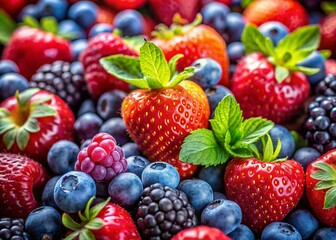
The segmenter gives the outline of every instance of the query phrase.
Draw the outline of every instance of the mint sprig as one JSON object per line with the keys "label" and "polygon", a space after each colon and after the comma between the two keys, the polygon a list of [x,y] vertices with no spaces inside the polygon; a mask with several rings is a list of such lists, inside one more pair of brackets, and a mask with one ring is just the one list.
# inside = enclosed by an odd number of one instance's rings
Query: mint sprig
{"label": "mint sprig", "polygon": [[253,144],[269,132],[270,129],[274,126],[273,122],[259,117],[255,118],[251,118],[244,120],[242,116],[242,112],[237,101],[230,95],[226,95],[218,105],[214,113],[214,118],[209,121],[213,130],[205,129],[200,129],[193,131],[185,139],[180,152],[180,160],[184,162],[207,166],[222,164],[226,162],[231,157],[248,158],[255,157],[256,153],[255,147]]}
{"label": "mint sprig", "polygon": [[260,52],[269,57],[270,62],[275,65],[275,76],[278,82],[281,82],[289,76],[291,72],[299,71],[309,75],[317,73],[320,69],[303,67],[297,65],[303,60],[307,58],[312,52],[318,48],[320,40],[320,31],[318,26],[312,25],[299,28],[282,39],[275,47],[270,39],[259,32],[258,28],[252,25],[247,25],[244,30],[242,36],[242,41],[245,46],[246,53]]}
{"label": "mint sprig", "polygon": [[183,55],[179,54],[173,57],[168,63],[161,49],[152,43],[146,41],[140,49],[140,57],[138,58],[118,54],[100,59],[100,63],[106,71],[120,79],[139,88],[146,89],[157,89],[167,87],[172,87],[178,85],[180,82],[189,78],[193,75],[195,67],[187,67],[180,74],[176,70],[176,64],[179,59],[183,57]]}

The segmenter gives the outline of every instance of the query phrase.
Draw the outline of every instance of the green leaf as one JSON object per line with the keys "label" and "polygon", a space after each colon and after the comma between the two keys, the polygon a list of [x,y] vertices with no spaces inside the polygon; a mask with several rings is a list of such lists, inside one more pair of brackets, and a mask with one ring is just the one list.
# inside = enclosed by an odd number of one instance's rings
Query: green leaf
{"label": "green leaf", "polygon": [[295,67],[291,67],[291,71],[298,71],[303,73],[307,75],[311,75],[316,73],[320,71],[320,69],[318,68],[310,68],[302,66],[293,66]]}
{"label": "green leaf", "polygon": [[81,211],[79,211],[78,214],[79,217],[82,222],[86,222],[90,219],[88,219],[83,215]]}
{"label": "green leaf", "polygon": [[277,82],[281,83],[284,80],[289,76],[289,70],[281,66],[276,66],[275,71],[275,77],[277,81]]}
{"label": "green leaf", "polygon": [[314,189],[317,190],[330,189],[328,188],[336,187],[336,180],[332,180],[330,181],[320,181],[315,185]]}
{"label": "green leaf", "polygon": [[8,117],[10,114],[10,113],[7,109],[3,108],[0,108],[0,118]]}
{"label": "green leaf", "polygon": [[95,197],[91,197],[87,203],[84,211],[84,216],[88,219],[92,219],[90,213],[90,208],[92,204],[93,200],[94,202]]}
{"label": "green leaf", "polygon": [[[320,162],[320,161],[312,164],[312,166],[320,170],[313,173],[312,176],[314,178],[318,180],[336,180],[336,169],[329,164],[325,162]],[[321,171],[321,175],[323,175],[323,178],[318,178],[313,174],[320,171]],[[330,179],[325,179],[328,175]]]}
{"label": "green leaf", "polygon": [[97,204],[91,208],[89,213],[90,219],[92,219],[96,218],[101,210],[110,202],[110,198],[106,199],[105,201],[98,204]]}
{"label": "green leaf", "polygon": [[231,157],[246,158],[254,157],[253,156],[253,154],[247,144],[235,144],[233,147],[231,143],[231,141],[232,143],[230,131],[226,132],[224,140],[224,147],[225,151],[227,151]]}
{"label": "green leaf", "polygon": [[266,37],[261,33],[259,31],[257,27],[252,25],[246,25],[244,29],[242,35],[242,43],[244,44],[246,53],[259,52],[264,53],[264,54],[269,56],[271,55],[270,50],[271,46],[269,42],[267,44],[266,41]]}
{"label": "green leaf", "polygon": [[32,105],[39,105],[43,103],[45,103],[51,100],[52,99],[51,95],[47,95],[49,96],[45,96],[38,98],[40,99],[34,100],[35,101],[30,104]]}
{"label": "green leaf", "polygon": [[9,150],[13,145],[14,144],[16,135],[18,130],[16,129],[18,128],[14,128],[10,130],[5,133],[3,139],[4,142],[7,150]]}
{"label": "green leaf", "polygon": [[0,27],[1,25],[0,32],[0,43],[5,44],[10,40],[12,34],[15,30],[16,26],[15,21],[13,21],[9,15],[4,11],[1,8],[0,11]]}
{"label": "green leaf", "polygon": [[3,118],[5,119],[0,119],[0,135],[16,127],[16,125],[8,118]]}
{"label": "green leaf", "polygon": [[170,79],[170,71],[169,66],[161,49],[152,43],[150,42],[146,42],[140,49],[140,55],[139,59],[140,63],[140,66],[142,73],[145,77],[148,77],[157,82],[153,85],[154,87],[151,86],[150,82],[148,82],[150,87],[153,88],[161,88],[159,87],[155,87],[161,85],[161,87],[166,86],[166,85]]}
{"label": "green leaf", "polygon": [[34,18],[30,16],[25,16],[23,19],[23,23],[19,25],[21,25],[28,26],[34,28],[40,28],[40,25],[38,21]]}
{"label": "green leaf", "polygon": [[50,105],[42,104],[41,105],[35,106],[32,111],[30,117],[33,118],[38,118],[52,116],[56,116],[57,114],[56,110],[52,107]]}
{"label": "green leaf", "polygon": [[326,59],[330,58],[330,57],[332,53],[329,49],[322,49],[324,50],[320,50],[320,52],[323,58]]}
{"label": "green leaf", "polygon": [[[20,93],[17,97],[17,99],[19,106],[23,107],[27,106],[27,105],[29,102],[32,96],[37,93],[37,92],[41,90],[37,88],[30,88]],[[18,91],[17,92],[18,94]]]}
{"label": "green leaf", "polygon": [[81,229],[79,236],[79,240],[94,240],[96,239],[92,232],[88,229],[83,229],[82,231]]}
{"label": "green leaf", "polygon": [[177,72],[176,67],[178,60],[184,57],[184,55],[182,54],[178,54],[174,56],[170,59],[168,64],[170,69],[170,73],[171,79],[175,74]]}
{"label": "green leaf", "polygon": [[92,230],[96,230],[101,229],[104,225],[104,221],[100,218],[94,218],[85,225],[85,228]]}
{"label": "green leaf", "polygon": [[62,222],[65,227],[74,231],[79,230],[81,229],[81,225],[72,219],[68,214],[64,213],[63,212],[62,218]]}
{"label": "green leaf", "polygon": [[72,233],[62,240],[72,240],[76,238],[80,233],[79,231],[76,231]]}
{"label": "green leaf", "polygon": [[135,57],[122,55],[113,55],[111,56],[100,59],[100,63],[107,72],[120,79],[139,88],[145,89],[149,88],[148,84],[146,80],[145,81],[141,72],[139,59]]}
{"label": "green leaf", "polygon": [[20,129],[19,127],[16,137],[16,142],[20,150],[24,150],[28,143],[29,139],[29,133],[25,128],[21,127]]}
{"label": "green leaf", "polygon": [[249,5],[254,1],[252,0],[242,0],[241,3],[241,7],[244,9],[248,7],[248,5]]}
{"label": "green leaf", "polygon": [[319,170],[315,171],[315,172],[311,174],[311,177],[317,180],[324,181],[331,181],[335,180],[335,176],[331,175],[332,174],[328,174],[324,171],[322,170]]}
{"label": "green leaf", "polygon": [[304,49],[302,50],[297,50],[293,52],[288,52],[284,53],[287,54],[287,53],[291,55],[291,58],[289,59],[284,59],[285,63],[286,66],[291,67],[295,66],[299,63],[304,60],[310,55],[313,53],[311,52],[313,51]]}
{"label": "green leaf", "polygon": [[251,118],[247,119],[241,124],[242,139],[239,141],[245,144],[250,144],[255,142],[261,137],[265,135],[271,130],[274,125],[274,123],[273,122],[259,117],[254,117],[256,118]]}
{"label": "green leaf", "polygon": [[181,72],[174,76],[166,85],[166,87],[172,87],[177,85],[184,80],[190,79],[190,77],[192,77],[194,73],[195,67],[190,66],[192,67],[187,67]]}
{"label": "green leaf", "polygon": [[336,206],[336,187],[332,187],[334,188],[330,188],[326,193],[324,201],[324,209],[328,209],[332,208]]}
{"label": "green leaf", "polygon": [[26,122],[23,127],[26,130],[31,133],[35,133],[39,131],[40,131],[40,126],[39,128],[38,121],[34,118],[30,117]]}
{"label": "green leaf", "polygon": [[44,31],[52,33],[56,35],[58,32],[58,24],[55,18],[53,17],[45,17],[41,19],[41,26]]}
{"label": "green leaf", "polygon": [[197,129],[199,130],[192,131],[191,134],[186,137],[182,146],[179,157],[181,161],[198,165],[202,165],[206,166],[222,164],[228,160],[229,156],[224,150],[223,148],[219,146],[214,135],[212,131],[207,129]]}
{"label": "green leaf", "polygon": [[327,14],[330,14],[336,12],[336,2],[332,1],[324,1],[321,3],[321,7],[323,11]]}

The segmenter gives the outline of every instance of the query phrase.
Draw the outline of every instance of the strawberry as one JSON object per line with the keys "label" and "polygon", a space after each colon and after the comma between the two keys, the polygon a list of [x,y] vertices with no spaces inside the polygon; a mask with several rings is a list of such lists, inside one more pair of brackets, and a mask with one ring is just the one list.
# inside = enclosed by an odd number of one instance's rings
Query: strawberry
{"label": "strawberry", "polygon": [[284,24],[291,31],[303,26],[309,24],[309,19],[308,14],[302,5],[298,1],[294,0],[271,0],[273,1],[265,0],[255,0],[246,8],[243,14],[248,23],[254,24],[258,26],[266,22],[273,21],[278,21]]}
{"label": "strawberry", "polygon": [[30,1],[24,0],[3,0],[1,3],[1,7],[2,9],[13,17],[17,17],[20,12]]}
{"label": "strawberry", "polygon": [[336,227],[336,183],[335,185],[336,177],[336,150],[333,149],[323,155],[310,164],[307,168],[306,173],[306,194],[311,207],[316,217],[324,224],[330,227]]}
{"label": "strawberry", "polygon": [[7,99],[0,104],[0,150],[15,153],[24,154],[42,163],[46,163],[48,151],[54,143],[62,139],[73,140],[73,134],[74,116],[71,110],[63,100],[57,96],[48,92],[34,88],[28,89],[20,94],[17,93],[16,96]]}
{"label": "strawberry", "polygon": [[176,234],[171,240],[228,240],[232,239],[227,236],[221,231],[219,229],[201,225],[195,227],[183,230]]}
{"label": "strawberry", "polygon": [[177,74],[175,67],[177,62],[183,55],[174,56],[168,65],[161,50],[152,43],[146,42],[140,49],[140,56],[139,60],[133,57],[113,56],[106,58],[101,61],[105,69],[119,78],[141,88],[130,93],[124,100],[122,104],[122,115],[126,125],[129,134],[134,141],[150,161],[165,161],[175,166],[178,170],[182,178],[189,177],[195,172],[196,167],[190,164],[182,163],[179,159],[179,153],[181,145],[185,137],[192,131],[198,128],[207,127],[209,117],[210,113],[209,106],[205,93],[198,85],[191,81],[181,81],[189,78],[193,73],[194,67],[187,68],[182,72]]}
{"label": "strawberry", "polygon": [[336,60],[332,59],[327,59],[326,62],[326,74],[332,74],[336,75]]}
{"label": "strawberry", "polygon": [[109,198],[104,202],[97,204],[91,208],[90,207],[94,198],[92,198],[88,203],[84,213],[80,213],[81,224],[75,222],[70,216],[65,213],[63,214],[62,219],[64,226],[74,231],[64,239],[67,240],[76,239],[79,235],[79,239],[94,240],[141,240],[141,238],[132,219],[130,214],[123,208],[115,204],[109,202],[111,198]]}
{"label": "strawberry", "polygon": [[137,9],[143,6],[146,2],[146,0],[117,0],[119,1],[111,0],[104,0],[105,4],[117,10],[118,11],[120,11],[128,9]]}
{"label": "strawberry", "polygon": [[320,49],[328,49],[332,51],[332,56],[336,58],[336,23],[335,25],[336,19],[336,13],[331,13],[333,14],[328,15],[321,19],[319,23],[321,31],[321,38]]}
{"label": "strawberry", "polygon": [[181,0],[148,0],[149,4],[150,7],[156,18],[161,22],[167,25],[171,25],[173,21],[173,18],[176,13],[178,13],[185,19],[190,22],[194,19],[199,9],[199,0],[187,0],[189,1]]}
{"label": "strawberry", "polygon": [[198,15],[194,22],[189,25],[184,26],[177,24],[172,25],[170,29],[163,26],[159,27],[159,31],[154,33],[155,37],[152,41],[161,48],[167,60],[169,60],[177,54],[183,54],[185,57],[180,60],[177,65],[178,71],[182,71],[186,67],[190,66],[196,59],[207,57],[217,61],[221,65],[223,74],[219,84],[226,86],[229,86],[229,62],[226,50],[226,44],[220,35],[212,28],[203,24],[199,25],[202,16]]}
{"label": "strawberry", "polygon": [[100,23],[113,24],[113,21],[115,14],[116,13],[105,7],[99,6],[98,7],[98,11],[97,16],[96,23]]}
{"label": "strawberry", "polygon": [[32,20],[34,28],[27,26],[20,27],[16,29],[4,49],[2,58],[14,61],[18,66],[21,74],[29,80],[39,67],[45,64],[51,63],[57,60],[72,61],[71,51],[69,42],[65,39],[56,35],[57,31],[56,20],[52,20],[48,18],[42,21],[42,23],[48,21],[45,27],[49,30],[43,30],[36,28],[40,25],[36,20]]}
{"label": "strawberry", "polygon": [[40,205],[34,195],[37,194],[41,194],[44,187],[48,179],[47,171],[37,162],[27,157],[14,154],[4,153],[0,153],[0,203],[0,216],[5,217],[26,218],[31,211]]}
{"label": "strawberry", "polygon": [[129,84],[128,84],[114,77],[107,73],[99,63],[100,58],[115,54],[122,54],[132,56],[137,56],[136,52],[126,45],[122,38],[112,33],[103,33],[99,34],[91,39],[87,47],[80,56],[80,60],[84,67],[85,72],[85,76],[88,86],[89,91],[92,97],[96,100],[98,99],[100,95],[107,91],[114,89],[119,89],[125,91],[130,91]]}
{"label": "strawberry", "polygon": [[319,33],[318,27],[314,26],[303,27],[288,35],[278,43],[277,47],[274,47],[270,39],[263,36],[256,27],[249,25],[244,30],[242,40],[246,49],[247,55],[241,59],[237,66],[231,82],[231,90],[243,109],[243,113],[246,118],[257,116],[261,116],[271,120],[278,124],[288,122],[302,107],[310,92],[310,86],[307,77],[304,73],[309,74],[315,73],[320,70],[299,66],[300,61],[304,59],[318,47]]}

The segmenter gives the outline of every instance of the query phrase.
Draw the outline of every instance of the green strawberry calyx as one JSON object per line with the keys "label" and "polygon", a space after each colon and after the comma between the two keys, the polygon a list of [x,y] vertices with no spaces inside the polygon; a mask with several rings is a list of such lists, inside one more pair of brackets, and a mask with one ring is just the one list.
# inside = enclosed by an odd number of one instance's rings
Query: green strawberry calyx
{"label": "green strawberry calyx", "polygon": [[145,89],[156,89],[168,87],[173,87],[177,85],[182,81],[188,79],[193,75],[195,67],[188,67],[178,74],[176,67],[177,61],[183,57],[183,54],[178,54],[171,58],[169,62],[167,62],[161,49],[151,42],[145,42],[140,49],[140,58],[118,54],[100,59],[100,63],[106,71],[120,79],[138,88]]}
{"label": "green strawberry calyx", "polygon": [[261,137],[260,138],[261,143],[262,147],[262,151],[259,151],[259,150],[256,145],[252,144],[250,147],[253,152],[253,154],[255,158],[264,162],[279,162],[287,160],[287,158],[280,158],[279,160],[278,156],[280,152],[282,147],[281,142],[279,138],[277,140],[277,144],[275,148],[272,140],[269,134],[267,132],[267,134]]}
{"label": "green strawberry calyx", "polygon": [[328,209],[332,208],[336,206],[336,168],[325,162],[320,161],[313,163],[312,166],[319,170],[317,170],[311,174],[311,178],[315,179],[320,181],[315,185],[315,190],[321,190],[326,191],[326,193],[324,199],[324,204],[323,208]]}
{"label": "green strawberry calyx", "polygon": [[31,133],[36,133],[40,131],[40,127],[38,121],[39,118],[48,117],[57,115],[57,111],[46,102],[51,101],[51,96],[42,97],[37,99],[33,101],[30,101],[32,96],[41,90],[37,88],[32,88],[26,90],[19,94],[18,90],[15,95],[18,107],[14,111],[10,111],[4,108],[0,108],[0,135],[3,135],[3,141],[5,144],[7,150],[11,149],[15,142],[16,142],[20,150],[24,150],[28,144]]}
{"label": "green strawberry calyx", "polygon": [[102,202],[91,207],[93,201],[96,197],[92,197],[88,202],[83,212],[79,211],[78,214],[79,217],[82,222],[80,223],[77,222],[67,214],[63,212],[62,218],[62,222],[65,227],[73,231],[70,235],[69,235],[63,240],[71,240],[79,237],[80,240],[94,240],[96,239],[91,230],[97,230],[101,229],[104,225],[103,219],[97,217],[99,213],[103,210],[110,201],[110,198],[106,199],[106,201]]}
{"label": "green strawberry calyx", "polygon": [[[210,119],[211,129],[198,129],[190,133],[185,139],[182,145],[179,157],[181,161],[198,165],[211,166],[225,163],[229,158],[234,157],[247,159],[248,158],[256,157],[256,152],[258,151],[254,145],[260,138],[267,134],[274,125],[274,123],[266,119],[259,117],[251,118],[244,120],[242,116],[242,112],[239,105],[231,95],[226,95],[221,101],[216,108],[214,114],[214,118]],[[270,153],[267,149],[267,154]],[[275,156],[272,152],[272,157]],[[266,159],[269,159],[268,154]],[[259,154],[257,157],[261,157]]]}
{"label": "green strawberry calyx", "polygon": [[299,28],[286,36],[275,47],[269,37],[265,37],[258,29],[256,26],[251,25],[247,25],[244,30],[242,36],[242,41],[245,47],[245,50],[247,54],[255,52],[260,52],[267,56],[269,61],[275,66],[275,78],[280,83],[288,77],[290,73],[295,71],[302,72],[308,75],[317,73],[320,70],[316,68],[310,68],[297,65],[302,61],[307,58],[310,54],[318,48],[320,40],[320,31],[318,26],[312,25]]}

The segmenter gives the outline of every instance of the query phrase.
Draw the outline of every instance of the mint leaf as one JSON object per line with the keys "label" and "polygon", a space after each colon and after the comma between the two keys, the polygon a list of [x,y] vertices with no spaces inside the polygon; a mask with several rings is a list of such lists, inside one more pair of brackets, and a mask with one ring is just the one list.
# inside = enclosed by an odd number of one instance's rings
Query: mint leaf
{"label": "mint leaf", "polygon": [[225,135],[224,148],[230,155],[232,157],[245,158],[249,158],[254,156],[252,152],[249,148],[248,145],[240,143],[241,144],[235,144],[233,147],[231,143],[232,141],[230,132],[228,131]]}
{"label": "mint leaf", "polygon": [[181,72],[173,77],[166,85],[167,87],[171,87],[175,86],[184,80],[190,79],[193,76],[195,68],[191,66],[186,68]]}
{"label": "mint leaf", "polygon": [[259,117],[254,117],[256,118],[250,118],[244,121],[241,126],[242,137],[240,141],[242,143],[247,144],[251,144],[255,142],[261,137],[268,133],[272,128],[275,124],[273,122]]}
{"label": "mint leaf", "polygon": [[170,79],[170,71],[169,66],[161,49],[150,42],[146,42],[140,49],[140,58],[139,56],[140,66],[141,70],[144,76],[149,79],[148,83],[151,88],[158,88],[162,87],[166,85]]}
{"label": "mint leaf", "polygon": [[204,165],[206,166],[222,164],[228,160],[229,156],[224,150],[223,148],[219,146],[214,135],[212,131],[207,129],[197,129],[199,130],[192,131],[191,134],[186,137],[182,146],[179,157],[183,161],[188,163],[192,163],[198,165]]}
{"label": "mint leaf", "polygon": [[[245,47],[245,51],[246,53],[259,52],[263,53],[266,55],[270,56],[272,51],[274,52],[274,47],[272,42],[266,41],[266,37],[258,30],[258,28],[252,25],[246,25],[242,34],[242,41]],[[273,47],[273,51],[272,49],[272,45]]]}
{"label": "mint leaf", "polygon": [[329,189],[326,193],[324,201],[324,207],[322,208],[327,209],[328,209],[332,208],[336,206],[336,187],[333,187]]}

